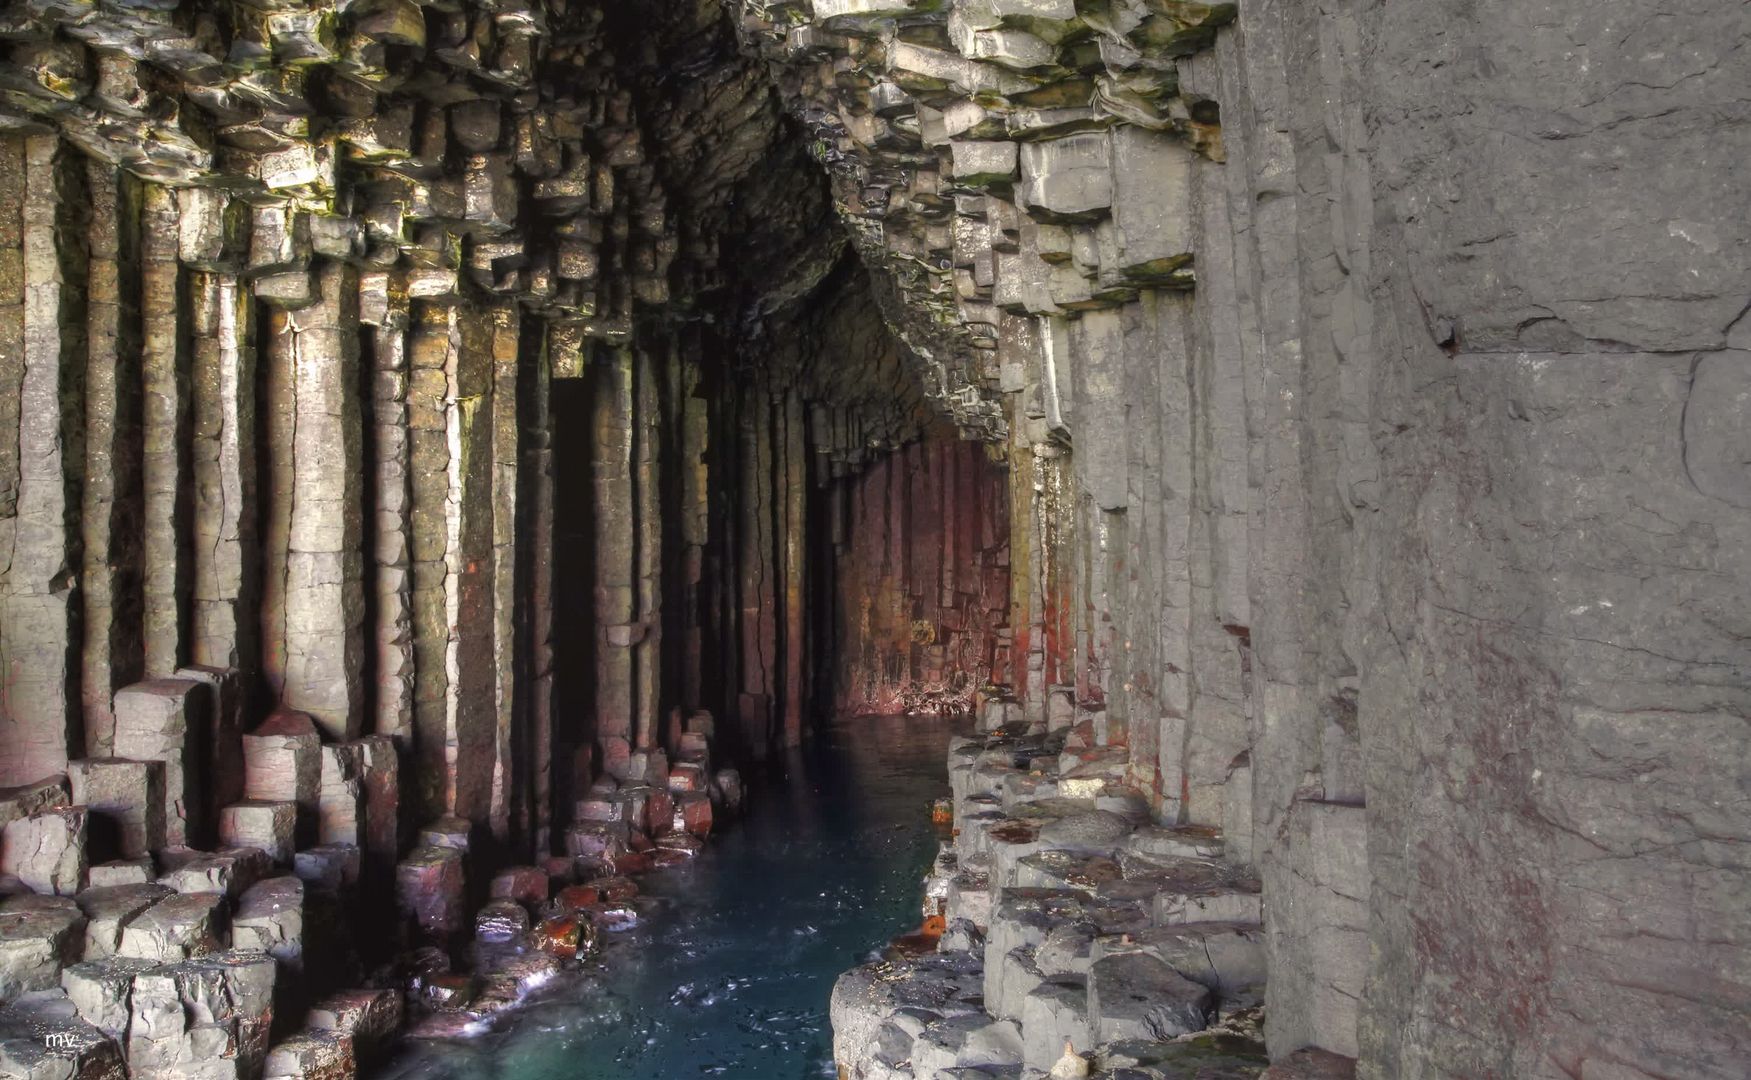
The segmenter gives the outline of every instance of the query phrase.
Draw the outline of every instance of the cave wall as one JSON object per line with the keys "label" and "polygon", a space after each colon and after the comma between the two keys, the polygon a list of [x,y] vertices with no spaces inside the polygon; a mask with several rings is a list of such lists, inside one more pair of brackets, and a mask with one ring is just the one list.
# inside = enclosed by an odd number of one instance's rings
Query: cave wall
{"label": "cave wall", "polygon": [[[477,830],[485,861],[551,853],[595,776],[623,773],[632,749],[669,746],[708,712],[727,761],[794,746],[833,694],[831,571],[809,565],[817,549],[857,567],[845,526],[862,471],[921,438],[935,413],[835,224],[826,190],[765,81],[716,6],[640,14],[596,5],[422,7],[392,2],[337,14],[176,5],[144,11],[25,5],[12,12],[0,106],[0,428],[0,788],[35,784],[106,759],[164,759],[165,844],[218,844],[225,809],[245,795],[242,741],[254,731],[310,728],[345,761],[367,760],[376,855],[392,859],[419,823],[455,815]],[[1001,575],[942,573],[918,617],[952,621],[1007,589]],[[1002,532],[983,520],[968,566],[995,563]],[[934,444],[927,461],[942,461],[985,461],[983,450]],[[989,656],[994,627],[962,632],[968,655]],[[911,598],[923,577],[876,575],[884,590]]]}
{"label": "cave wall", "polygon": [[1272,1053],[1314,1044],[1356,1058],[1365,1076],[1736,1076],[1744,1071],[1747,559],[1744,112],[1740,16],[1711,4],[1452,1],[1202,4],[1147,0],[827,0],[425,5],[387,0],[331,9],[26,3],[7,11],[0,124],[0,787],[134,762],[129,799],[159,844],[214,844],[243,790],[242,741],[321,738],[326,794],[301,789],[300,839],[347,836],[391,860],[420,822],[453,812],[508,852],[549,852],[587,779],[710,710],[728,747],[754,757],[800,739],[811,707],[938,706],[938,674],[988,708],[1119,750],[1162,821],[1214,824],[1265,881]]}
{"label": "cave wall", "polygon": [[1274,1056],[1311,1044],[1354,1057],[1365,1076],[1732,1076],[1745,1067],[1747,812],[1745,400],[1746,194],[1732,176],[1746,150],[1742,12],[1714,5],[1422,2],[1196,4],[1035,0],[747,2],[741,28],[816,144],[859,248],[902,297],[896,323],[963,426],[1005,446],[1011,483],[1012,659],[1002,690],[1031,722],[1070,727],[1077,744],[1119,746],[1164,820],[1223,826],[1230,853],[1263,876],[1270,963],[1266,1029]]}
{"label": "cave wall", "polygon": [[1007,475],[983,445],[961,439],[943,424],[924,437],[836,484],[828,494],[826,537],[833,545],[820,564],[833,580],[832,641],[835,661],[831,702],[839,715],[958,714],[970,712],[1008,656],[1009,553]]}

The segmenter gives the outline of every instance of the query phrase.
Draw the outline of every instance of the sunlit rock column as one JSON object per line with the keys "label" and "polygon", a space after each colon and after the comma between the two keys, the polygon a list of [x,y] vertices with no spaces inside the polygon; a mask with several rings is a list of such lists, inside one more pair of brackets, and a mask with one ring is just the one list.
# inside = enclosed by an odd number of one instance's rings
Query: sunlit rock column
{"label": "sunlit rock column", "polygon": [[433,817],[448,806],[448,736],[450,728],[450,676],[451,578],[460,560],[459,487],[452,473],[452,434],[460,442],[455,395],[459,349],[455,308],[446,302],[414,301],[408,352],[409,384],[408,392],[411,522],[411,624],[414,662],[413,717],[416,750],[413,775],[419,813]]}
{"label": "sunlit rock column", "polygon": [[632,470],[635,449],[634,362],[630,349],[600,349],[586,376],[594,386],[594,408],[592,416],[597,644],[597,729],[605,768],[614,772],[634,737],[633,645],[642,637],[643,627],[636,623],[637,601],[635,582],[638,555]]}
{"label": "sunlit rock column", "polygon": [[88,361],[85,374],[85,473],[80,516],[84,565],[81,580],[83,605],[81,691],[86,756],[103,757],[114,752],[113,692],[144,675],[144,655],[141,635],[140,438],[139,303],[140,183],[132,176],[98,161],[87,162],[92,216],[87,309]]}
{"label": "sunlit rock column", "polygon": [[192,582],[186,550],[189,540],[190,500],[184,446],[190,435],[190,374],[182,321],[183,272],[180,262],[180,217],[174,193],[160,184],[145,185],[141,221],[141,272],[143,447],[141,468],[144,496],[143,543],[144,650],[146,674],[157,677],[168,676],[187,659],[185,603]]}
{"label": "sunlit rock column", "polygon": [[88,218],[87,170],[54,138],[0,139],[0,400],[0,556],[0,739],[7,749],[0,757],[0,785],[22,784],[62,770],[79,736],[80,704],[77,698],[77,531],[74,527],[83,463],[83,400],[80,392],[86,360],[84,308]]}
{"label": "sunlit rock column", "polygon": [[287,444],[276,449],[290,455],[290,486],[275,494],[290,503],[285,570],[283,704],[310,715],[331,739],[354,739],[361,731],[363,704],[362,672],[364,652],[361,492],[366,476],[361,454],[357,272],[341,264],[324,262],[314,271],[317,302],[285,313],[281,334],[289,338],[294,426]]}
{"label": "sunlit rock column", "polygon": [[402,275],[380,272],[363,275],[360,282],[361,322],[370,326],[370,435],[373,520],[369,522],[373,625],[370,629],[375,680],[372,731],[407,747],[413,739],[414,661],[412,619],[410,435],[408,406],[410,306]]}

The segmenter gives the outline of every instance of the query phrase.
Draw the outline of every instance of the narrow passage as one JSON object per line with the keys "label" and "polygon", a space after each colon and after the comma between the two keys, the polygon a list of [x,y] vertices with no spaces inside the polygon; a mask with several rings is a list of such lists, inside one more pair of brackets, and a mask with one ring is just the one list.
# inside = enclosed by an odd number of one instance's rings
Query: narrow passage
{"label": "narrow passage", "polygon": [[664,1080],[698,1076],[787,1079],[833,1075],[827,1008],[834,978],[919,920],[919,881],[937,849],[929,802],[948,791],[942,764],[952,724],[942,719],[892,717],[838,720],[824,725],[815,741],[788,757],[786,770],[751,791],[749,815],[722,833],[689,865],[640,876],[642,922],[636,929],[610,937],[601,959],[582,977],[554,988],[545,998],[507,1016],[504,1027],[475,1040],[417,1043],[383,1072],[396,1080]]}

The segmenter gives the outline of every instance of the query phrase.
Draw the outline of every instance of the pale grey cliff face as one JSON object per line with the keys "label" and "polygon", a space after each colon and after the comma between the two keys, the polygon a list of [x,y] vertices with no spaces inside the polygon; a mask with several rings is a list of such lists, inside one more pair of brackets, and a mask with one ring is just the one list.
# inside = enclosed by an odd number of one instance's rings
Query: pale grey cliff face
{"label": "pale grey cliff face", "polygon": [[[730,746],[794,741],[817,684],[874,700],[975,672],[1017,716],[1123,752],[1126,775],[1161,821],[1216,826],[1262,881],[1272,1054],[1322,1046],[1376,1077],[1740,1077],[1751,1064],[1751,868],[1751,358],[1746,11],[1702,0],[1350,0],[1208,4],[1155,0],[735,0],[428,5],[390,0],[331,9],[28,3],[9,13],[0,133],[0,784],[30,784],[81,759],[152,757],[167,829],[202,838],[242,791],[222,766],[273,708],[307,712],[330,746],[364,747],[373,851],[389,859],[414,815],[460,814],[511,850],[550,851],[594,771],[668,735],[673,709],[715,708]],[[990,487],[975,462],[928,468],[917,497],[888,478],[963,454],[889,455],[947,418],[1007,466],[1008,516],[954,498]],[[961,519],[910,559],[872,490]],[[887,613],[854,631],[812,612],[834,602]],[[835,593],[807,554],[822,535],[850,587]],[[820,676],[833,641],[866,658]],[[555,625],[586,610],[583,645]]]}
{"label": "pale grey cliff face", "polygon": [[[1743,313],[1751,296],[1746,240],[1744,11],[1710,4],[1257,3],[1184,56],[1137,50],[1178,91],[1157,99],[1162,139],[1105,93],[1136,74],[1125,19],[1207,19],[1200,5],[1001,3],[838,5],[800,29],[763,4],[787,47],[767,50],[805,102],[838,112],[872,183],[913,115],[930,161],[887,192],[886,246],[896,261],[934,235],[893,209],[899,193],[957,191],[948,225],[961,322],[999,347],[964,370],[1006,407],[1017,533],[1016,635],[1032,630],[1034,658],[1012,681],[1025,704],[1044,713],[1055,683],[1098,732],[1129,739],[1132,767],[1167,818],[1226,825],[1263,872],[1271,953],[1269,1028],[1275,1053],[1312,1043],[1355,1056],[1372,1076],[1731,1076],[1745,1068],[1747,752],[1746,582],[1751,579]],[[1186,255],[1184,290],[1101,291],[1132,241]],[[1068,91],[1050,132],[1018,98],[1093,75],[1094,96]],[[835,30],[846,38],[813,75],[796,55]],[[932,54],[929,25],[945,13],[946,47]],[[854,218],[871,199],[837,189]]]}

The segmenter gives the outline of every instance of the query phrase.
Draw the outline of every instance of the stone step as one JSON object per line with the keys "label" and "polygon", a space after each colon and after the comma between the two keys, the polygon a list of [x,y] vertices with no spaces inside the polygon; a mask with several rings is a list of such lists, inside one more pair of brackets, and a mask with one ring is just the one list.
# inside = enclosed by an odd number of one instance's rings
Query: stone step
{"label": "stone step", "polygon": [[87,863],[88,810],[83,806],[57,805],[49,806],[13,820],[0,833],[0,873],[14,876],[33,892],[69,896],[76,894],[84,887]]}
{"label": "stone step", "polygon": [[88,888],[77,896],[77,902],[86,919],[82,955],[85,961],[101,960],[117,955],[125,928],[136,916],[172,894],[173,890],[163,885],[152,883]]}
{"label": "stone step", "polygon": [[220,843],[230,847],[250,847],[260,850],[277,866],[289,866],[296,848],[296,837],[298,808],[295,802],[248,799],[225,807],[220,811],[218,831]]}
{"label": "stone step", "polygon": [[283,710],[275,713],[255,729],[241,737],[244,765],[244,795],[246,799],[272,803],[289,802],[297,806],[297,834],[300,840],[315,840],[320,810],[322,779],[321,738],[313,720],[307,714]]}
{"label": "stone step", "polygon": [[164,762],[114,758],[98,758],[70,761],[67,772],[72,802],[88,808],[88,845],[98,859],[137,859],[167,846]]}
{"label": "stone step", "polygon": [[26,995],[0,1008],[0,1075],[13,1080],[114,1080],[125,1075],[122,1049],[114,1036],[85,1021],[64,991],[57,987]]}
{"label": "stone step", "polygon": [[113,753],[118,758],[162,763],[163,844],[182,845],[205,842],[208,821],[204,820],[205,790],[201,767],[210,735],[212,696],[210,688],[199,680],[157,677],[117,689],[113,699],[115,722]]}
{"label": "stone step", "polygon": [[171,893],[130,918],[122,929],[115,955],[170,963],[203,957],[221,951],[229,942],[228,903],[224,894],[219,892]]}
{"label": "stone step", "polygon": [[402,1025],[404,1006],[402,993],[392,989],[351,989],[331,994],[312,1006],[307,1016],[308,1027],[313,1030],[331,1031],[352,1041],[355,1062],[363,1068],[382,1060],[393,1046]]}
{"label": "stone step", "polygon": [[25,894],[0,901],[0,1001],[12,999],[26,993],[56,989],[62,967],[78,960],[82,951],[85,916],[71,898]]}

